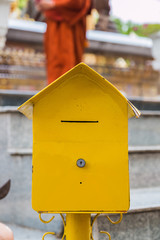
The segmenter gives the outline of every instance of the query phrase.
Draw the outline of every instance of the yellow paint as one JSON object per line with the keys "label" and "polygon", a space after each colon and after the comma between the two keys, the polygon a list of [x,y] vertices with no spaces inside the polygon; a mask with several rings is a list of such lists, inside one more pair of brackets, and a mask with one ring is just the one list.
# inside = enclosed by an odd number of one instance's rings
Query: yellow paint
{"label": "yellow paint", "polygon": [[65,228],[66,240],[90,240],[91,238],[91,218],[90,214],[73,214],[70,213],[66,214],[66,226]]}
{"label": "yellow paint", "polygon": [[39,213],[39,217],[40,221],[46,224],[52,222],[50,221],[54,221],[53,220],[55,217],[54,216],[50,218],[50,220],[43,220],[41,216],[41,213]]}
{"label": "yellow paint", "polygon": [[42,240],[45,240],[45,236],[48,235],[55,235],[55,233],[53,232],[47,232],[42,236]]}
{"label": "yellow paint", "polygon": [[[19,110],[29,118],[33,118],[33,167],[32,190],[32,205],[35,210],[39,212],[76,213],[126,212],[129,208],[129,182],[128,159],[128,117],[134,116],[139,117],[140,113],[115,87],[102,77],[83,63],[81,63],[22,105]],[[86,163],[85,167],[80,168],[76,165],[77,159],[84,159]]]}

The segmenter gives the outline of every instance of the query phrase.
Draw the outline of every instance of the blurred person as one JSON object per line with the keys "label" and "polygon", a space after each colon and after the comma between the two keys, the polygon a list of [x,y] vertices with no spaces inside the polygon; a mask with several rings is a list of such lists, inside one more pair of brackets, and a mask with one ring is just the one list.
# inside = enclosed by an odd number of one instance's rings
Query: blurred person
{"label": "blurred person", "polygon": [[2,223],[0,223],[0,240],[14,240],[13,233],[11,229],[9,227]]}
{"label": "blurred person", "polygon": [[44,13],[46,18],[47,28],[45,35],[45,49],[47,65],[47,71],[48,85],[52,82],[77,64],[81,62],[86,40],[86,16],[89,12],[91,8],[91,0],[36,0],[38,8]]}

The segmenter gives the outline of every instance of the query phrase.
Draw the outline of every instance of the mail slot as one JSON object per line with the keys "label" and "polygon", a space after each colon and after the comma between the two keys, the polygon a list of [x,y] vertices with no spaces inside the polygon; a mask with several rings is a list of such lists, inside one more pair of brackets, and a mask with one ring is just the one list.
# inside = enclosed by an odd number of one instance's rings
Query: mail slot
{"label": "mail slot", "polygon": [[70,120],[71,121],[67,120],[61,120],[61,122],[66,123],[98,123],[100,121],[88,121],[90,120],[86,121],[81,121],[83,120],[80,121],[76,120],[78,121],[74,121]]}
{"label": "mail slot", "polygon": [[139,117],[140,113],[113,85],[86,65],[81,63],[51,84],[39,93],[22,105],[19,110],[29,118],[33,120],[33,167],[32,190],[32,205],[35,210],[39,212],[85,212],[89,213],[106,212],[126,212],[129,207],[129,182],[128,159],[128,118],[135,116]]}

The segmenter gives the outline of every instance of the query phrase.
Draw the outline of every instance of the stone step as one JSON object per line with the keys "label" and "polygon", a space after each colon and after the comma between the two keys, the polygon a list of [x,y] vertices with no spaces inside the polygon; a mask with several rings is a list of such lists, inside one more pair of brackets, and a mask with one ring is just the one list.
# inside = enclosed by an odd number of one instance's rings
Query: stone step
{"label": "stone step", "polygon": [[[130,188],[144,188],[155,187],[160,186],[160,146],[151,146],[141,147],[137,146],[139,147],[129,147],[129,163],[130,183]],[[23,159],[27,158],[31,160],[30,161],[31,163],[32,153],[32,149],[19,149],[21,150],[14,149],[10,149],[9,153],[12,157],[16,159],[18,157]],[[15,167],[16,169],[16,164]]]}
{"label": "stone step", "polygon": [[152,146],[156,145],[160,145],[160,111],[141,111],[142,114],[139,119],[134,119],[136,118],[129,119],[129,123],[128,130],[129,128],[128,137],[129,146],[148,146],[152,145]]}
{"label": "stone step", "polygon": [[[94,231],[94,236],[95,240],[99,239],[104,240],[108,237],[104,234],[100,234],[101,230],[109,232],[113,240],[143,240],[141,239],[150,240],[156,240],[160,239],[160,233],[159,229],[160,225],[160,188],[153,188],[149,189],[139,189],[131,191],[131,209],[128,213],[123,215],[122,222],[116,225],[111,224],[104,215],[100,215],[95,222]],[[112,220],[116,221],[120,217],[116,216],[110,216]]]}
{"label": "stone step", "polygon": [[148,188],[131,189],[130,192],[130,199],[131,197],[130,208],[129,213],[136,212],[155,211],[160,210],[160,184],[158,187]]}
{"label": "stone step", "polygon": [[[17,90],[0,90],[0,106],[19,106],[29,99],[30,98],[38,92],[36,91]],[[128,99],[140,110],[160,111],[160,98],[158,97],[147,98],[141,97],[128,97]]]}
{"label": "stone step", "polygon": [[[148,146],[144,147],[129,147],[129,161],[130,181],[130,187],[133,188],[142,188],[155,187],[160,186],[160,146]],[[29,158],[31,163],[32,153],[32,149],[19,149],[21,150],[14,149],[10,149],[8,152],[12,157],[16,159],[18,157],[22,159]],[[14,167],[16,168],[16,164]]]}
{"label": "stone step", "polygon": [[27,91],[11,90],[0,90],[0,106],[19,106],[29,99],[31,97],[37,93],[36,91]]}
{"label": "stone step", "polygon": [[[129,119],[129,125],[128,130],[129,130],[128,134],[128,138],[129,146],[149,146],[160,145],[160,111],[143,111],[142,114],[139,119]],[[27,119],[27,118],[17,111],[17,107],[13,107],[9,106],[11,107],[0,107],[0,122],[4,120],[9,122],[6,126],[8,130],[8,148],[11,149],[32,148],[32,121]]]}
{"label": "stone step", "polygon": [[159,111],[160,109],[160,97],[155,97],[157,98],[151,97],[153,98],[147,97],[149,98],[144,97],[146,98],[142,97],[129,97],[129,99],[132,103],[134,105],[140,110],[142,111],[144,110],[155,111]]}
{"label": "stone step", "polygon": [[130,147],[129,150],[129,160],[130,180],[130,187],[133,188],[143,188],[156,187],[160,186],[160,146],[145,146],[147,147],[141,146],[143,147],[140,146],[136,147]]}
{"label": "stone step", "polygon": [[[130,182],[130,188],[144,188],[155,187],[160,186],[160,146],[156,146],[152,147],[147,146],[145,147],[130,147],[129,150],[129,162]],[[16,157],[23,157],[21,158],[27,157],[31,159],[32,155],[32,149],[20,149],[20,151],[19,151],[15,149],[10,149],[10,152],[11,156]]]}
{"label": "stone step", "polygon": [[[140,212],[136,213],[126,214],[123,218],[122,222],[116,225],[109,223],[106,217],[102,215],[103,216],[99,216],[99,218],[96,223],[95,221],[94,234],[94,239],[97,240],[105,240],[109,237],[104,234],[100,233],[100,231],[105,231],[109,232],[112,240],[145,240],[159,240],[160,238],[160,233],[159,229],[160,223],[160,210],[156,210],[154,211]],[[118,216],[115,218],[118,219]],[[116,219],[112,217],[114,220]]]}

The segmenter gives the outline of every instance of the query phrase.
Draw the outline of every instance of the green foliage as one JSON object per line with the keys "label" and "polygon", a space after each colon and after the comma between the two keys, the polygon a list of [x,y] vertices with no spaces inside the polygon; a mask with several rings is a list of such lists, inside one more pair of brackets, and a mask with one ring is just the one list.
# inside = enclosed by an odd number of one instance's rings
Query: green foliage
{"label": "green foliage", "polygon": [[115,18],[117,19],[113,19],[114,23],[115,22],[117,29],[120,33],[128,35],[132,33],[134,33],[138,35],[138,36],[147,37],[152,34],[158,31],[160,31],[160,24],[136,24],[130,21],[126,22],[120,21],[122,20]]}
{"label": "green foliage", "polygon": [[18,7],[21,11],[22,10],[26,7],[27,1],[28,0],[18,0]]}

